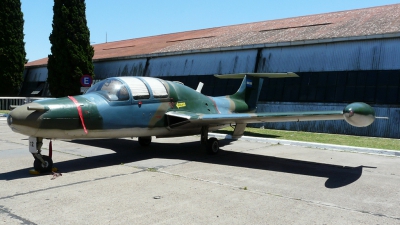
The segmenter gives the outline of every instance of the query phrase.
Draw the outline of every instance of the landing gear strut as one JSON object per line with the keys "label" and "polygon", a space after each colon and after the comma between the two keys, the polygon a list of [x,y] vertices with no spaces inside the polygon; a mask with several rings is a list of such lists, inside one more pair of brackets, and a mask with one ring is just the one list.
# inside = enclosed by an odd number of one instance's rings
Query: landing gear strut
{"label": "landing gear strut", "polygon": [[32,154],[35,160],[34,161],[34,167],[35,171],[39,172],[48,172],[52,171],[53,167],[53,162],[50,156],[45,156],[41,154],[41,148],[43,144],[43,138],[37,137],[29,137],[29,150]]}
{"label": "landing gear strut", "polygon": [[205,147],[208,154],[212,154],[213,155],[218,153],[219,151],[219,143],[218,139],[214,138],[209,138],[208,140],[208,126],[203,126],[201,129],[201,144]]}

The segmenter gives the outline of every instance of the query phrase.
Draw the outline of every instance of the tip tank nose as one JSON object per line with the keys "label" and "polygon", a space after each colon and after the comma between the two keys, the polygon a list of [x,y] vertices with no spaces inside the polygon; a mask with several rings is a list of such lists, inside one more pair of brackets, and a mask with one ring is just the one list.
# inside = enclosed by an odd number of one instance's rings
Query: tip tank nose
{"label": "tip tank nose", "polygon": [[356,127],[364,127],[368,126],[374,122],[375,118],[375,112],[373,108],[367,104],[359,102],[355,102],[357,103],[352,103],[346,106],[343,111],[343,115],[345,120],[350,124]]}

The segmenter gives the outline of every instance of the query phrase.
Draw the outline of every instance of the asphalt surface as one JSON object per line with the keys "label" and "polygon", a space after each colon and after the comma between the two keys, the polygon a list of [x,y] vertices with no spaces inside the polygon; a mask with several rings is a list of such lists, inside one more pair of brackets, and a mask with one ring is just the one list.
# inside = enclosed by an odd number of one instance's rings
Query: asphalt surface
{"label": "asphalt surface", "polygon": [[[225,139],[220,141],[222,151],[218,155],[212,156],[206,154],[200,145],[198,136],[164,139],[155,139],[149,148],[140,147],[135,139],[81,140],[69,141],[53,140],[53,160],[62,175],[54,179],[52,174],[33,176],[28,173],[33,163],[33,158],[28,151],[28,137],[11,132],[4,119],[0,121],[0,224],[220,224],[400,224],[400,157],[345,152],[252,141],[236,141]],[[49,140],[45,140],[43,153],[47,154]]]}

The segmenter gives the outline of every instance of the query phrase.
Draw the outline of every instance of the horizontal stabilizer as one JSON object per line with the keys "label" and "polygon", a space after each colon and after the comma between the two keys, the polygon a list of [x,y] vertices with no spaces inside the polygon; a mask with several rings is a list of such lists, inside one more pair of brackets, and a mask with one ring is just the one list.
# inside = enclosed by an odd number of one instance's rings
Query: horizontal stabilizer
{"label": "horizontal stabilizer", "polygon": [[262,78],[282,78],[295,77],[299,77],[298,75],[292,72],[289,72],[285,73],[247,73],[229,74],[225,74],[221,75],[215,74],[214,76],[221,79],[242,79],[246,76]]}

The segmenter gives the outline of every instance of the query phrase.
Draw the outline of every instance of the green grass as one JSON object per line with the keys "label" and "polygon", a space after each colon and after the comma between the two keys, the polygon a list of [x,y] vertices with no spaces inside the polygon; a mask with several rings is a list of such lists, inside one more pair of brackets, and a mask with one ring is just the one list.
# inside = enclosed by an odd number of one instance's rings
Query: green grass
{"label": "green grass", "polygon": [[156,172],[159,170],[156,168],[147,168],[147,171],[152,172]]}
{"label": "green grass", "polygon": [[11,112],[8,110],[0,110],[0,113],[5,114]]}
{"label": "green grass", "polygon": [[[247,127],[244,134],[245,136],[249,136],[280,139],[289,140],[321,143],[352,146],[360,147],[375,148],[393,150],[400,150],[400,139],[381,138],[369,137],[346,135],[332,134],[316,133],[297,131],[288,131],[267,129],[251,128]],[[233,128],[226,128],[216,131],[219,133],[232,134]]]}

